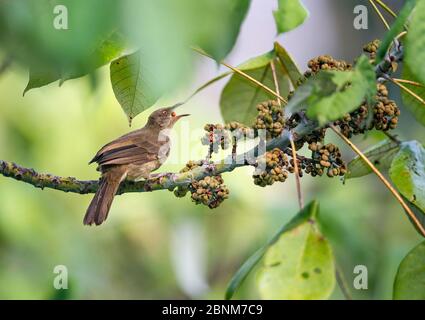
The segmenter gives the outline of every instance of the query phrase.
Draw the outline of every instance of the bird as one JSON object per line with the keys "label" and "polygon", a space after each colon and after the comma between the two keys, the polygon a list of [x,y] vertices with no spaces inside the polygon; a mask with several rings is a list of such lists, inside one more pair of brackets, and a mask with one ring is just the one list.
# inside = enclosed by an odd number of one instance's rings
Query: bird
{"label": "bird", "polygon": [[126,134],[106,144],[98,151],[89,164],[96,162],[98,166],[97,170],[101,172],[100,180],[98,189],[87,210],[83,220],[84,225],[100,225],[106,220],[112,203],[121,183],[126,180],[137,181],[147,179],[151,176],[151,172],[158,169],[165,161],[169,154],[171,145],[169,136],[171,129],[178,120],[190,114],[185,114],[177,115],[174,110],[182,103],[169,107],[161,108],[151,113],[144,127]]}

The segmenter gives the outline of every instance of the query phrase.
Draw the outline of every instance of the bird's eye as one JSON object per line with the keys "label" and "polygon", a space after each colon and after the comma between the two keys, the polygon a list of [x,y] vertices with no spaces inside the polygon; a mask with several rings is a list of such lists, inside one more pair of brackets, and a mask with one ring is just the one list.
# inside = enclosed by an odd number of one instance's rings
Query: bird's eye
{"label": "bird's eye", "polygon": [[175,111],[174,113],[173,111],[171,114],[172,117],[175,117],[176,115]]}
{"label": "bird's eye", "polygon": [[162,115],[167,115],[167,111],[165,109],[163,112],[162,110]]}

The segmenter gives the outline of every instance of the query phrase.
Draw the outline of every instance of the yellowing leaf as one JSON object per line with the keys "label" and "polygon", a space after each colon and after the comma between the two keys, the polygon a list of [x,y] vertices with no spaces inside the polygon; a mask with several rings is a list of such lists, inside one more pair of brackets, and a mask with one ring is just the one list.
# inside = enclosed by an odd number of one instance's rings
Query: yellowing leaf
{"label": "yellowing leaf", "polygon": [[278,240],[268,249],[264,259],[263,266],[258,275],[258,286],[262,299],[281,299],[286,300],[325,299],[329,297],[333,291],[335,284],[335,269],[332,250],[329,244],[319,231],[315,219],[310,219],[293,229],[281,234]]}

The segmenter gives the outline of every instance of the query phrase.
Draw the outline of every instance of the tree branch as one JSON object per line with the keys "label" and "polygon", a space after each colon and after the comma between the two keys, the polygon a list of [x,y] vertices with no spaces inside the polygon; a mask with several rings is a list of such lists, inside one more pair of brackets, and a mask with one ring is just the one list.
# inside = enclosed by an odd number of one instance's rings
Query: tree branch
{"label": "tree branch", "polygon": [[[212,176],[227,172],[231,172],[236,168],[249,165],[254,165],[256,157],[264,152],[257,146],[246,153],[235,156],[230,154],[227,158],[215,163],[206,163],[187,172],[181,173],[167,173],[161,176],[138,182],[124,181],[121,185],[117,193],[118,194],[133,192],[143,192],[169,189],[173,189],[178,186],[187,186],[193,181],[202,179],[208,176]],[[11,162],[0,160],[0,174],[32,185],[40,189],[48,188],[68,192],[81,194],[96,193],[100,182],[96,180],[79,180],[73,177],[62,177],[44,173],[39,173],[32,169],[26,168]],[[378,80],[382,79],[386,81],[388,77],[392,72],[392,66],[391,62],[397,62],[402,60],[403,54],[403,48],[398,42],[387,55],[381,63],[377,65],[375,70]],[[292,130],[292,137],[295,142],[301,139],[315,130],[320,129],[316,121],[309,120],[303,117],[304,121]],[[266,146],[266,150],[271,150],[277,148],[284,150],[291,146],[290,139],[291,132],[287,131],[282,132],[282,135],[269,141]],[[277,98],[281,98],[278,93],[272,92]]]}
{"label": "tree branch", "polygon": [[[231,155],[225,159],[214,163],[205,163],[201,166],[184,173],[169,173],[140,182],[124,181],[121,185],[117,193],[118,194],[133,192],[144,192],[168,189],[173,189],[178,186],[184,186],[188,185],[193,181],[202,179],[208,176],[212,176],[227,172],[230,172],[239,167],[255,164],[255,159],[262,153],[257,146],[255,148],[234,158]],[[100,182],[96,180],[79,180],[73,177],[62,177],[44,173],[39,173],[32,169],[26,168],[11,162],[0,160],[0,174],[7,177],[30,184],[37,188],[48,188],[68,192],[81,194],[96,193]],[[284,149],[290,146],[289,132],[284,132],[281,136],[270,141],[266,146],[266,150],[270,150],[274,148]],[[317,127],[316,122],[310,121],[296,127],[293,132],[294,140],[297,141]]]}

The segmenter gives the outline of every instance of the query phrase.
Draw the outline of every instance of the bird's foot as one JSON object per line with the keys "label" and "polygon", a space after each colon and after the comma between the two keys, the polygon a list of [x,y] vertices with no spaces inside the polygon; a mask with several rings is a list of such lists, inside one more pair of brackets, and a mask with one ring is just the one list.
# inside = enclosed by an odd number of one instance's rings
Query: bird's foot
{"label": "bird's foot", "polygon": [[158,173],[154,174],[150,174],[149,176],[149,179],[158,179],[166,176],[170,174],[168,173]]}

